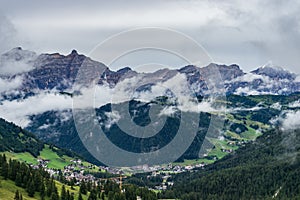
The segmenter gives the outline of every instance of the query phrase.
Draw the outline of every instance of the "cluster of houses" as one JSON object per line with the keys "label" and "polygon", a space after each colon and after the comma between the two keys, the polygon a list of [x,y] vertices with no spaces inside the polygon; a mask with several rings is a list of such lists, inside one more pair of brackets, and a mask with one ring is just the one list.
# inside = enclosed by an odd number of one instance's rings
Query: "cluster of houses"
{"label": "cluster of houses", "polygon": [[162,181],[160,185],[155,186],[154,188],[150,188],[150,189],[157,190],[166,190],[166,189],[174,184],[169,178],[170,178],[175,174],[191,171],[201,168],[203,169],[205,166],[204,162],[200,164],[183,166],[181,165],[176,165],[170,164],[161,166],[161,165],[152,166],[148,166],[146,165],[133,167],[130,169],[136,173],[148,172],[152,172],[146,177],[150,179],[153,177],[158,177],[156,176],[162,177]]}
{"label": "cluster of houses", "polygon": [[[123,174],[122,170],[120,169],[102,166],[97,167],[93,165],[91,165],[87,166],[83,164],[82,160],[78,159],[70,160],[71,164],[65,166],[64,169],[54,169],[49,167],[48,165],[50,161],[51,160],[41,159],[43,158],[38,158],[37,160],[37,164],[30,164],[31,167],[35,169],[42,168],[50,174],[50,176],[59,176],[59,174],[62,174],[68,181],[75,180],[75,184],[79,184],[81,181],[90,182],[97,182],[97,178],[90,174],[84,172],[86,172],[90,170],[99,171],[106,172],[112,174]],[[114,181],[119,181],[119,178]]]}
{"label": "cluster of houses", "polygon": [[[94,176],[84,172],[97,168],[96,170],[113,174],[124,175],[124,168],[115,168],[103,166],[95,167],[97,166],[91,165],[87,166],[83,164],[82,160],[78,159],[70,160],[71,164],[67,165],[62,170],[58,169],[53,169],[48,167],[50,160],[47,160],[39,158],[37,160],[38,164],[34,165],[30,165],[34,168],[42,168],[46,170],[51,176],[57,176],[61,173],[68,181],[75,180],[75,184],[79,184],[81,181],[90,182],[97,182],[98,179]],[[187,166],[169,164],[167,165],[163,165],[149,166],[147,165],[137,166],[129,168],[129,171],[137,173],[138,172],[153,172],[149,176],[149,178],[158,176],[162,176],[163,179],[162,184],[151,189],[160,190],[166,190],[168,187],[173,185],[173,182],[169,181],[169,179],[172,175],[189,171],[193,171],[196,168],[204,168],[205,164],[188,165]],[[115,177],[115,182],[119,183],[120,179],[117,177]]]}

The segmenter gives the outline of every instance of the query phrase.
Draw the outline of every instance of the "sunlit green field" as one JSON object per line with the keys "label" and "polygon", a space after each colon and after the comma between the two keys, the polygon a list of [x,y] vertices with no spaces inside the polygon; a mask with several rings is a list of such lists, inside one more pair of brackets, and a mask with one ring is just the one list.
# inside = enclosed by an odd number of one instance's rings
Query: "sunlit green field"
{"label": "sunlit green field", "polygon": [[[16,190],[17,190],[22,194],[23,198],[23,200],[37,200],[41,199],[40,194],[36,192],[34,196],[35,197],[29,197],[27,194],[26,190],[20,187],[17,187],[13,181],[7,180],[3,180],[3,179],[0,175],[0,199],[3,200],[14,200],[14,198]],[[66,189],[70,191],[70,193],[74,193],[75,200],[78,199],[79,187],[77,186],[74,187],[74,190],[72,190],[70,186],[65,186]],[[60,193],[62,188],[62,184],[60,182],[56,182],[56,185],[58,189],[59,195]],[[82,196],[84,200],[88,199],[88,195],[82,195]],[[45,197],[45,200],[49,200],[51,198]]]}
{"label": "sunlit green field", "polygon": [[[60,156],[55,152],[49,148],[49,145],[45,145],[44,149],[40,152],[40,156],[38,156],[38,158],[33,157],[30,153],[27,152],[23,153],[3,152],[7,157],[9,159],[14,159],[31,164],[38,164],[37,159],[41,158],[45,160],[49,160],[49,162],[47,165],[48,168],[59,169],[64,169],[64,167],[70,164],[71,164],[71,159],[75,159],[65,155],[61,156]],[[87,171],[98,172],[99,168],[96,166],[89,163],[83,160],[82,165],[86,167],[91,166],[93,167],[90,169],[85,170]]]}

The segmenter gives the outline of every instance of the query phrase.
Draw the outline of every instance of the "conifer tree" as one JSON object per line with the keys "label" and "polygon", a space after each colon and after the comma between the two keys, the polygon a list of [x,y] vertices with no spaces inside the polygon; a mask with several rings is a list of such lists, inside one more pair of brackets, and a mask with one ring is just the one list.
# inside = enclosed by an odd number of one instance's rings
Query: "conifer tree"
{"label": "conifer tree", "polygon": [[88,196],[88,200],[97,200],[97,194],[96,190],[93,189],[90,193],[89,198]]}
{"label": "conifer tree", "polygon": [[101,200],[105,200],[105,195],[103,191],[101,194]]}
{"label": "conifer tree", "polygon": [[40,187],[40,192],[41,200],[44,200],[45,198],[45,194],[46,190],[45,192],[45,186],[43,182]]}
{"label": "conifer tree", "polygon": [[14,198],[14,200],[20,200],[20,195],[18,190],[16,190]]}
{"label": "conifer tree", "polygon": [[56,192],[52,192],[51,199],[52,200],[59,200],[59,197],[57,193]]}
{"label": "conifer tree", "polygon": [[67,193],[66,192],[65,185],[62,186],[61,196],[61,200],[68,200]]}
{"label": "conifer tree", "polygon": [[21,173],[17,173],[16,179],[15,182],[16,186],[17,186],[21,187],[22,185],[22,180],[23,182],[22,178],[22,174]]}
{"label": "conifer tree", "polygon": [[84,181],[82,181],[80,185],[80,192],[85,195],[87,194],[87,189],[86,185]]}
{"label": "conifer tree", "polygon": [[82,194],[79,192],[78,200],[83,200]]}
{"label": "conifer tree", "polygon": [[29,197],[34,197],[35,190],[34,185],[35,187],[33,180],[30,180],[27,185],[27,189],[26,190],[28,194]]}

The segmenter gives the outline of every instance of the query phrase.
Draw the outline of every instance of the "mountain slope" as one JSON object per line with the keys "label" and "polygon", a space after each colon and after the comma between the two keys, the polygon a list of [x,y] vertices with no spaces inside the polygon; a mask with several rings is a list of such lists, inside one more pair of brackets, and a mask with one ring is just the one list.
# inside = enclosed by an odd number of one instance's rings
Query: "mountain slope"
{"label": "mountain slope", "polygon": [[[197,66],[191,65],[178,69],[162,69],[152,73],[138,73],[128,67],[115,71],[105,68],[104,73],[96,76],[97,92],[99,103],[96,108],[100,117],[104,117],[103,112],[108,112],[103,108],[111,103],[115,104],[128,103],[131,97],[139,102],[139,97],[149,93],[152,99],[146,99],[148,103],[154,98],[168,95],[173,98],[176,94],[171,91],[179,88],[184,92],[189,91],[176,96],[188,97],[191,104],[190,99],[199,98],[198,105],[209,93],[211,88],[206,84],[207,78],[213,75],[213,68],[219,71],[221,80],[217,80],[225,89],[228,99],[223,101],[229,104],[230,113],[225,117],[226,125],[218,136],[226,138],[226,142],[234,142],[239,145],[245,141],[253,140],[259,135],[261,130],[271,125],[268,121],[282,112],[269,104],[260,105],[260,101],[268,101],[263,97],[257,96],[252,99],[248,95],[272,94],[277,95],[287,95],[300,90],[300,84],[292,73],[282,70],[278,70],[271,66],[265,67],[251,73],[245,73],[237,64],[226,65],[211,64],[207,66]],[[77,152],[94,163],[98,163],[83,146],[77,133],[72,114],[72,105],[74,97],[80,96],[88,89],[84,87],[81,91],[73,88],[74,81],[80,68],[83,63],[87,64],[92,69],[97,66],[105,66],[99,62],[79,54],[74,50],[68,55],[62,55],[58,53],[37,55],[32,52],[19,48],[15,48],[1,57],[0,67],[1,79],[4,83],[14,83],[13,80],[18,80],[14,87],[0,92],[0,115],[8,120],[16,123],[37,135],[40,139]],[[197,134],[192,146],[179,160],[199,158],[198,152],[205,136],[205,128]],[[220,149],[215,149],[211,159],[218,159],[225,155],[227,151],[232,151],[237,145],[232,148],[227,145],[221,145],[219,140],[217,146],[225,146]],[[12,63],[22,65],[21,70],[17,73],[4,73],[3,69],[10,69]],[[205,127],[210,116],[213,112],[205,110],[206,104],[202,116]],[[147,150],[162,147],[154,145],[150,147],[138,147],[130,150],[143,152]],[[132,117],[134,119],[142,118],[144,124],[150,123],[149,119],[141,116]],[[111,102],[111,95],[113,91],[121,92],[113,95],[117,102]],[[165,138],[172,138],[173,131],[169,131]],[[118,144],[120,135],[114,134],[114,139]],[[122,143],[130,149],[129,139]],[[178,125],[175,119],[169,127]],[[112,126],[110,131],[116,131],[116,126]],[[161,142],[166,146],[166,141],[162,138]],[[187,103],[188,111],[193,110]],[[231,94],[241,95],[246,97],[239,97]],[[161,88],[165,89],[160,95]],[[134,94],[130,93],[132,89]]]}
{"label": "mountain slope", "polygon": [[[300,94],[294,94],[289,96],[273,95],[251,96],[243,96],[231,95],[227,97],[227,113],[224,120],[224,129],[216,131],[216,139],[219,137],[224,139],[214,140],[215,145],[219,147],[210,152],[208,156],[210,160],[219,159],[228,153],[227,152],[239,147],[244,142],[248,142],[254,139],[262,133],[260,132],[267,129],[273,124],[269,121],[279,115],[285,110],[295,109],[288,106],[300,98]],[[39,138],[50,143],[54,143],[61,147],[67,148],[80,154],[91,162],[97,162],[89,153],[83,145],[79,137],[72,117],[66,120],[62,120],[58,117],[60,112],[50,111],[38,115],[32,116],[30,125],[26,128],[35,133]],[[111,104],[106,105],[96,109],[97,115],[99,119],[99,123],[105,131],[107,135],[116,145],[133,152],[145,152],[162,147],[171,140],[177,131],[179,115],[170,116],[169,121],[159,133],[154,137],[149,140],[140,140],[131,138],[123,131],[118,126],[118,122],[110,123],[109,114],[111,110]],[[199,156],[199,151],[210,124],[211,116],[215,113],[203,112],[199,114],[199,131],[196,136],[189,149],[183,154],[179,160],[182,161],[185,159],[197,159]],[[147,103],[142,103],[138,101],[123,102],[125,108],[130,108],[131,118],[137,125],[144,126],[159,120],[160,116],[151,121],[149,117],[149,109],[155,104]],[[128,109],[117,113],[121,116],[127,113]],[[277,104],[281,106],[281,110],[273,107]],[[109,125],[109,127],[104,126]]]}
{"label": "mountain slope", "polygon": [[173,188],[165,193],[165,197],[174,195],[183,199],[299,199],[300,195],[300,142],[300,130],[284,132],[277,130],[272,130],[266,133],[253,143],[241,148],[235,153],[209,166],[205,169],[192,173],[181,174],[174,178],[175,183]]}
{"label": "mountain slope", "polygon": [[[59,148],[55,146],[46,144],[40,140],[33,134],[19,127],[0,118],[0,152],[5,153],[7,157],[31,164],[35,165],[39,165],[38,159],[48,160],[47,167],[55,169],[64,169],[64,167],[71,164],[71,160],[75,158],[81,158],[77,154],[71,151],[64,149]],[[87,166],[92,164],[86,162],[82,162]]]}
{"label": "mountain slope", "polygon": [[[163,82],[171,78],[177,73],[185,75],[189,83],[198,95],[204,95],[207,91],[207,77],[211,77],[217,70],[220,75],[221,80],[217,80],[223,84],[225,89],[228,94],[250,94],[254,91],[258,94],[289,94],[300,91],[300,84],[296,78],[297,75],[281,68],[270,65],[267,65],[251,72],[246,74],[237,64],[227,65],[221,65],[213,63],[207,66],[195,66],[189,65],[177,70],[175,69],[165,69],[150,73],[138,73],[132,70],[128,66],[117,71],[113,71],[108,68],[99,77],[98,83],[102,85],[106,83],[113,87],[120,82],[126,79],[141,77],[148,80],[148,84],[155,84],[159,82]],[[35,93],[37,89],[42,90],[50,90],[55,89],[60,91],[67,90],[71,90],[79,69],[83,65],[93,67],[98,66],[102,66],[101,62],[95,61],[84,55],[79,55],[75,49],[68,55],[62,55],[58,53],[48,54],[42,54],[38,55],[33,52],[18,47],[2,55],[0,59],[0,75],[7,80],[12,80],[18,77],[22,77],[22,84],[16,89],[22,97],[22,91],[26,93]]]}
{"label": "mountain slope", "polygon": [[11,123],[6,122],[4,119],[0,119],[0,151],[12,151],[16,153],[27,152],[33,155],[34,156],[38,156],[40,151],[42,150],[44,146],[43,142],[39,141],[36,137],[36,136],[29,132]]}

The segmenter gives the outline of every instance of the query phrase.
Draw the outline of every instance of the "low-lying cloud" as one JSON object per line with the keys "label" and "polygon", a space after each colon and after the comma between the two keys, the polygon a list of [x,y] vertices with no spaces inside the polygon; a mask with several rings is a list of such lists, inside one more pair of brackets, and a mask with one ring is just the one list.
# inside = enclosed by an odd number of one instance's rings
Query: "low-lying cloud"
{"label": "low-lying cloud", "polygon": [[33,69],[34,67],[34,62],[37,58],[39,56],[35,53],[27,50],[23,50],[18,48],[15,48],[0,56],[0,73],[1,75],[10,76],[27,72]]}
{"label": "low-lying cloud", "polygon": [[0,78],[0,93],[7,92],[8,92],[15,89],[19,88],[22,84],[23,78],[22,76],[18,76],[12,79],[6,79]]}
{"label": "low-lying cloud", "polygon": [[[139,100],[145,102],[151,101],[160,96],[168,96],[172,106],[175,101],[178,110],[192,112],[213,112],[220,111],[213,107],[214,100],[210,98],[199,103],[193,98],[193,94],[190,90],[185,75],[179,74],[168,80],[152,85],[150,89],[139,91],[135,90],[135,86],[141,81],[140,77],[136,77],[119,82],[113,89],[108,84],[100,85],[96,85],[95,87],[85,88],[81,88],[82,95],[73,97],[60,94],[56,91],[37,91],[35,96],[33,96],[23,99],[11,100],[2,100],[0,107],[0,116],[25,128],[30,123],[29,116],[43,113],[47,111],[63,111],[72,109],[74,97],[77,100],[76,105],[82,106],[79,108],[85,108],[92,106],[98,108],[109,103],[116,104],[132,100],[133,99]],[[10,89],[17,88],[21,83],[22,81],[21,77],[10,83]],[[165,114],[172,114],[172,109],[167,109],[162,112]],[[8,88],[5,82],[0,79],[0,86],[3,85],[3,88]],[[225,108],[220,110],[225,112]],[[113,120],[112,123],[117,121]]]}
{"label": "low-lying cloud", "polygon": [[1,102],[0,109],[0,116],[5,119],[13,122],[20,126],[25,127],[30,123],[29,116],[42,113],[47,111],[56,110],[60,111],[72,108],[72,101],[71,97],[67,96],[60,95],[56,93],[50,92],[42,92],[35,96],[32,96],[25,99],[19,100],[21,99],[10,101],[6,100]]}
{"label": "low-lying cloud", "polygon": [[290,103],[289,106],[291,108],[295,108],[300,107],[300,100],[297,100],[297,101]]}
{"label": "low-lying cloud", "polygon": [[274,124],[276,124],[280,126],[282,130],[292,130],[300,128],[300,110],[296,111],[284,111],[280,116],[276,118],[271,121]]}

